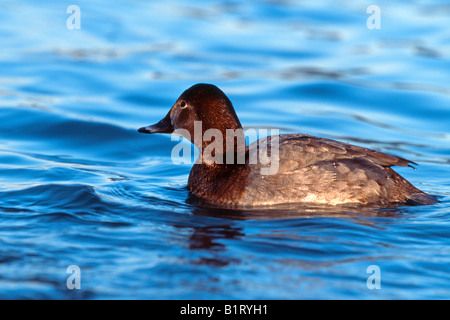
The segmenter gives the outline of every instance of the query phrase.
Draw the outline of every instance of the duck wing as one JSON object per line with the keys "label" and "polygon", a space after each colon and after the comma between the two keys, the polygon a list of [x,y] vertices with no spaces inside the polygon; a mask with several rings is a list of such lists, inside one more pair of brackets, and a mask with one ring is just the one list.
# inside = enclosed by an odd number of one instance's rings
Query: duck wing
{"label": "duck wing", "polygon": [[[284,164],[279,168],[283,171],[289,171],[324,161],[336,161],[348,159],[353,159],[357,161],[362,158],[367,161],[383,167],[400,166],[411,166],[411,164],[418,165],[411,161],[398,156],[388,154],[362,147],[360,147],[350,144],[324,138],[321,138],[305,134],[284,134],[278,136],[279,152],[279,159]],[[270,158],[272,152],[272,148],[276,147],[272,137],[267,137],[251,144],[248,148],[250,154],[253,151],[266,152]]]}
{"label": "duck wing", "polygon": [[[418,203],[429,204],[437,201],[434,197],[426,194],[416,188],[392,169],[391,166],[410,166],[413,162],[400,157],[357,146],[328,139],[320,138],[304,134],[287,134],[261,139],[248,147],[249,159],[252,159],[251,152],[257,151],[262,154],[266,153],[271,161],[270,165],[259,162],[255,164],[248,163],[252,169],[247,183],[252,187],[246,189],[246,199],[248,203],[264,200],[269,203],[275,203],[284,201],[315,202],[334,204],[350,202],[389,204],[387,203],[412,201]],[[273,161],[279,164],[273,174],[262,173],[262,169],[273,166]],[[277,137],[279,146],[277,151]]]}

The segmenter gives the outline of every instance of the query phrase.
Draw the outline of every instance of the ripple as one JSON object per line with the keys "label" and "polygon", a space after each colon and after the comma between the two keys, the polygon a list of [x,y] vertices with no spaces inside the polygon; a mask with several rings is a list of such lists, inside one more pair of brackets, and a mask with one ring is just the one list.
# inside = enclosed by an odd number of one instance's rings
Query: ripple
{"label": "ripple", "polygon": [[[66,5],[58,6],[49,1],[2,1],[0,37],[6,39],[0,55],[0,217],[0,297],[8,299],[118,299],[122,298],[177,299],[232,299],[447,298],[450,293],[448,230],[450,223],[450,151],[448,147],[449,91],[448,57],[449,53],[447,5],[438,0],[428,4],[385,3],[382,7],[382,30],[369,30],[366,26],[366,5],[325,0],[301,4],[289,1],[226,2],[218,0],[207,6],[199,1],[174,3],[125,1],[107,3],[79,2],[82,13],[82,30],[68,30],[64,25]],[[222,210],[201,206],[190,199],[186,186],[190,165],[175,166],[169,158],[173,143],[168,135],[140,135],[135,128],[160,120],[182,91],[197,82],[215,83],[229,95],[245,128],[277,128],[285,132],[302,132],[349,142],[410,158],[421,165],[415,170],[404,168],[413,183],[438,197],[442,202],[433,206],[396,207],[325,207],[285,206],[254,210]],[[78,264],[83,272],[82,290],[77,293],[66,289],[67,265]],[[367,266],[375,264],[382,269],[382,290],[375,292],[365,287]]]}
{"label": "ripple", "polygon": [[0,193],[0,197],[6,204],[15,205],[18,207],[40,207],[56,209],[74,209],[82,207],[88,208],[100,202],[102,202],[91,186],[80,185],[45,184],[19,190],[2,192]]}

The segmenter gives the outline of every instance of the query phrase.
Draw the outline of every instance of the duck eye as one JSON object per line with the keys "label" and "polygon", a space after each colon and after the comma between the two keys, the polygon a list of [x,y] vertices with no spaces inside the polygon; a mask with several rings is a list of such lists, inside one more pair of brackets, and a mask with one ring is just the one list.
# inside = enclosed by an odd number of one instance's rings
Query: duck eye
{"label": "duck eye", "polygon": [[183,109],[187,107],[187,105],[186,100],[185,102],[184,100],[180,102],[180,107]]}

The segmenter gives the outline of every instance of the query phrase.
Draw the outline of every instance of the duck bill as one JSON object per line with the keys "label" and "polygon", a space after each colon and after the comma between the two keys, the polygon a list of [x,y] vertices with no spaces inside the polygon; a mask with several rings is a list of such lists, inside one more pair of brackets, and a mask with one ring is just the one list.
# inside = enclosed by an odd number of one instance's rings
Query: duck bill
{"label": "duck bill", "polygon": [[138,132],[150,134],[157,133],[172,133],[174,130],[173,125],[172,127],[170,116],[170,111],[162,120],[155,124],[144,127],[138,129]]}

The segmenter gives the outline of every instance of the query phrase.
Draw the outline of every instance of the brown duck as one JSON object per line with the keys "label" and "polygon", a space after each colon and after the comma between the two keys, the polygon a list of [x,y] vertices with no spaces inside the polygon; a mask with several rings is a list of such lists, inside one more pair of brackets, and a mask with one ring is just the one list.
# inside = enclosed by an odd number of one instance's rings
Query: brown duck
{"label": "brown duck", "polygon": [[[182,93],[163,120],[157,123],[137,130],[144,133],[171,133],[178,130],[199,149],[202,161],[196,161],[190,173],[187,186],[192,196],[209,205],[224,207],[256,207],[290,203],[328,204],[335,205],[350,203],[387,205],[396,203],[431,204],[438,202],[436,198],[423,192],[415,187],[391,168],[391,166],[410,166],[411,161],[395,156],[345,143],[304,134],[284,134],[261,139],[247,146],[239,144],[242,126],[228,97],[216,86],[209,84],[196,84]],[[215,148],[211,151],[210,144],[216,139],[194,139],[197,120],[201,122],[201,138],[208,129],[215,129],[225,137],[230,130],[237,133],[233,139],[224,139],[219,148]],[[277,161],[277,171],[267,174],[270,164],[252,161],[252,151],[263,152],[269,156],[275,155],[271,161]],[[209,148],[211,152],[204,152]],[[238,157],[243,154],[243,158]]]}

